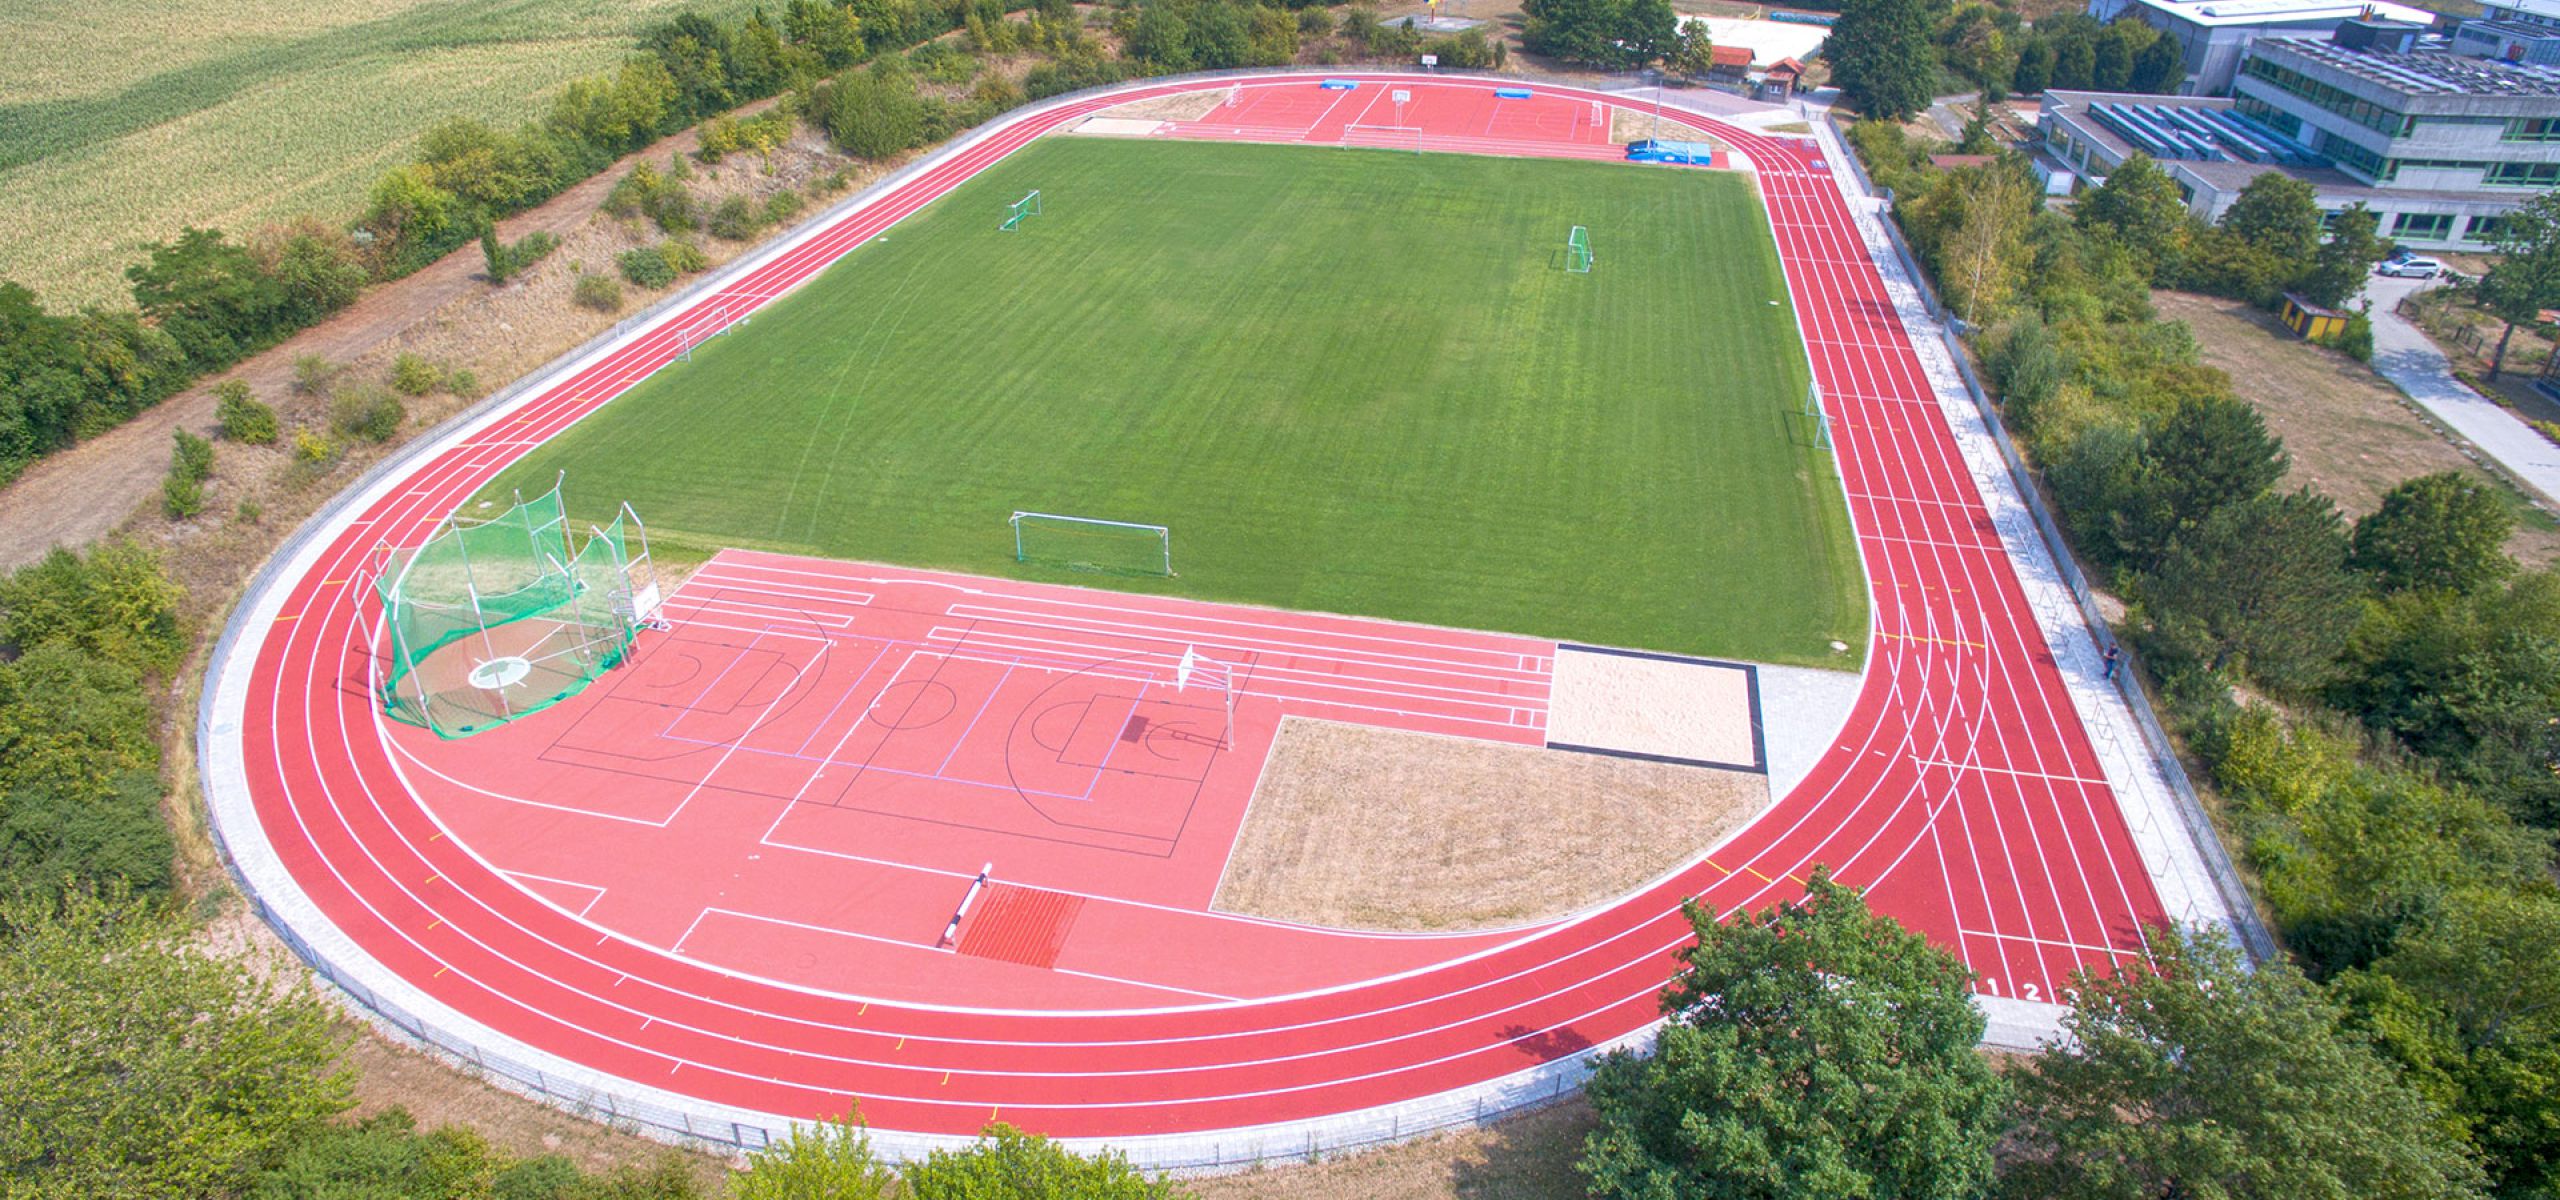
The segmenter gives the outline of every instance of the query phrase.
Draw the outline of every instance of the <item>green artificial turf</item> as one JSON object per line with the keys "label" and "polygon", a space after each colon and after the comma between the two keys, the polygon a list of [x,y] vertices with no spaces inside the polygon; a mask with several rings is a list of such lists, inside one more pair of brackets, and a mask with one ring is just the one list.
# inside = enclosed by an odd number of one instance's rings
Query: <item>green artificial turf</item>
{"label": "green artificial turf", "polygon": [[[1864,588],[1833,466],[1797,414],[1809,378],[1768,229],[1744,178],[1720,172],[1383,151],[1051,138],[1018,153],[529,455],[485,494],[540,490],[565,469],[573,509],[599,517],[627,499],[661,547],[746,546],[1769,661],[1848,665],[1865,641]],[[1175,579],[1114,575],[1015,560],[1007,516],[1020,509],[1170,525]],[[1564,271],[1565,235],[1575,223],[1590,228],[1598,269]],[[998,232],[1007,204],[1037,187],[1044,209],[1018,232]]]}

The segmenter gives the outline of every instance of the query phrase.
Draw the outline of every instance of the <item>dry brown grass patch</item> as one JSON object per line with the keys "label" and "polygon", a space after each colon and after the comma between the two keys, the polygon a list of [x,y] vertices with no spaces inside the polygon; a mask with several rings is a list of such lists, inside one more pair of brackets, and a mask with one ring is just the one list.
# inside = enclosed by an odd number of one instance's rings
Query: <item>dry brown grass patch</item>
{"label": "dry brown grass patch", "polygon": [[1514,924],[1557,916],[1633,890],[1749,820],[1769,802],[1763,775],[1549,750],[1290,717],[1284,720],[1216,898],[1219,910],[1333,927],[1392,930],[1448,930]]}
{"label": "dry brown grass patch", "polygon": [[1613,106],[1610,110],[1611,118],[1610,141],[1615,144],[1625,144],[1656,137],[1672,140],[1707,141],[1721,151],[1729,149],[1725,142],[1702,128],[1677,119],[1672,110],[1666,109],[1660,115],[1658,126],[1655,113],[1649,108],[1641,109]]}
{"label": "dry brown grass patch", "polygon": [[1365,1200],[1566,1200],[1587,1194],[1572,1165],[1580,1158],[1582,1140],[1597,1124],[1589,1102],[1576,1095],[1554,1105],[1514,1116],[1485,1128],[1462,1130],[1352,1155],[1305,1164],[1263,1166],[1237,1174],[1188,1180],[1185,1187],[1199,1200],[1332,1200],[1355,1197]]}
{"label": "dry brown grass patch", "polygon": [[[2292,460],[2285,486],[2309,485],[2333,499],[2350,517],[2372,512],[2388,489],[2418,475],[2454,470],[2507,488],[2426,424],[2398,390],[2367,367],[2341,354],[2300,341],[2269,315],[2241,302],[2178,292],[2156,292],[2153,300],[2163,319],[2184,321],[2194,333],[2203,361],[2228,373],[2235,392],[2262,412],[2270,431],[2282,437]],[[2560,531],[2547,523],[2520,525],[2507,550],[2531,565],[2560,562]]]}

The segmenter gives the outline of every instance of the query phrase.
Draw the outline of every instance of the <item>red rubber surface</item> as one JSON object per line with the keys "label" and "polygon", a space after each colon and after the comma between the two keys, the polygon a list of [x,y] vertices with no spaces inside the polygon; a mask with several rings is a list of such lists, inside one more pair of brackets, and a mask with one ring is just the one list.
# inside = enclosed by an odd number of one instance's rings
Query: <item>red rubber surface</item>
{"label": "red rubber surface", "polygon": [[[1342,1112],[1476,1084],[1643,1026],[1686,930],[1677,902],[1691,893],[1722,909],[1786,898],[1812,863],[1827,862],[1893,915],[1965,956],[1993,995],[2052,998],[2072,968],[2141,952],[2139,925],[2164,914],[1970,475],[1827,168],[1795,142],[1729,133],[1754,162],[1828,407],[1878,617],[1867,682],[1838,744],[1800,786],[1706,863],[1585,919],[1526,932],[1450,962],[1292,998],[1115,1012],[986,1012],[969,995],[924,1002],[833,995],[783,986],[602,934],[573,915],[597,899],[574,881],[517,880],[498,873],[434,818],[370,702],[366,599],[351,585],[376,543],[414,541],[500,466],[671,358],[687,324],[678,318],[562,382],[497,426],[428,461],[342,531],[290,593],[257,650],[243,735],[250,785],[264,834],[301,888],[344,933],[423,992],[521,1042],[643,1083],[768,1113],[838,1115],[855,1096],[875,1127],[968,1134],[994,1116],[1051,1134],[1098,1136],[1217,1129]],[[1140,96],[1232,86],[1217,82],[1175,84],[1068,105],[1018,124],[910,179],[896,192],[698,304],[731,310],[770,298],[1041,132]],[[996,955],[951,955],[996,971],[1087,938],[1098,907],[1013,896]],[[1433,136],[1488,138],[1492,84],[1406,77],[1392,82],[1429,96]],[[1525,120],[1499,130],[1504,151],[1591,155],[1572,133]],[[1539,85],[1540,98],[1584,108],[1608,97]],[[1215,946],[1163,944],[1166,957],[1215,952]],[[1317,90],[1300,76],[1245,87]]]}

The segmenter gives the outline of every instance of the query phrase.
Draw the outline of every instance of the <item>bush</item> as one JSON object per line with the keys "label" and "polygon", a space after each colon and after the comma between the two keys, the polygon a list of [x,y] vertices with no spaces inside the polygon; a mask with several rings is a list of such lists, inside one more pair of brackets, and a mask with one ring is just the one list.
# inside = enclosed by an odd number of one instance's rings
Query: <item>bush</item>
{"label": "bush", "polygon": [[813,185],[814,189],[829,194],[841,192],[851,185],[851,176],[847,170],[838,169],[819,179]]}
{"label": "bush", "polygon": [[225,439],[248,444],[271,444],[276,441],[279,431],[277,419],[272,408],[256,400],[245,381],[228,380],[214,388],[217,399],[216,418],[219,432]]}
{"label": "bush", "polygon": [[443,382],[443,371],[430,361],[415,353],[402,353],[396,357],[391,374],[391,386],[402,395],[423,396],[437,389]]}
{"label": "bush", "polygon": [[764,207],[764,215],[766,223],[783,223],[796,216],[805,205],[799,193],[785,188],[768,198]]}
{"label": "bush", "polygon": [[291,389],[297,394],[307,396],[324,395],[339,368],[321,355],[309,354],[297,357],[294,364],[294,380]]}
{"label": "bush", "polygon": [[582,275],[573,287],[573,301],[579,305],[601,312],[610,313],[619,311],[623,302],[619,283],[611,277],[603,275]]}
{"label": "bush", "polygon": [[465,399],[476,399],[480,394],[480,388],[475,372],[468,370],[459,370],[448,373],[445,382],[446,390],[452,395]]}
{"label": "bush", "polygon": [[966,83],[977,75],[979,68],[977,60],[955,43],[937,40],[927,43],[910,54],[907,60],[917,72],[932,82],[947,85]]}
{"label": "bush", "polygon": [[203,503],[202,485],[198,480],[186,477],[174,470],[163,480],[162,497],[164,513],[173,520],[182,520],[194,517],[202,511]]}
{"label": "bush", "polygon": [[396,434],[406,419],[405,407],[399,396],[387,389],[372,384],[349,389],[335,400],[332,407],[332,428],[340,434],[378,443],[388,440]]}
{"label": "bush", "polygon": [[210,441],[182,428],[173,431],[172,477],[182,477],[192,482],[211,477],[214,465],[214,449]]}
{"label": "bush", "polygon": [[249,524],[257,524],[261,522],[263,514],[263,507],[253,500],[243,499],[238,504],[235,515],[238,521]]}
{"label": "bush", "polygon": [[337,454],[337,448],[330,440],[308,429],[299,429],[295,434],[293,450],[295,460],[299,463],[310,466],[323,466],[333,461]]}
{"label": "bush", "polygon": [[734,195],[724,200],[714,211],[707,223],[707,229],[713,236],[732,241],[743,241],[752,238],[759,230],[762,224],[756,207],[745,195]]}
{"label": "bush", "polygon": [[617,264],[622,277],[636,286],[654,290],[671,284],[677,276],[677,272],[661,249],[652,247],[632,250],[618,256]]}
{"label": "bush", "polygon": [[2373,334],[2369,316],[2360,312],[2349,315],[2345,326],[2340,332],[2325,339],[2324,343],[2359,362],[2371,363],[2373,351]]}
{"label": "bush", "polygon": [[699,247],[689,241],[681,239],[671,239],[658,246],[658,251],[669,267],[680,275],[701,271],[709,265],[708,257]]}
{"label": "bush", "polygon": [[[166,670],[177,663],[187,644],[177,609],[184,593],[167,578],[154,551],[119,537],[100,544],[84,556],[57,548],[35,563],[0,577],[0,648],[26,657],[46,642],[61,642],[136,674]],[[42,749],[40,740],[15,741],[10,754],[0,754],[0,794],[11,785],[9,772]],[[11,719],[0,716],[0,731],[17,727]],[[68,719],[86,720],[66,711]],[[0,654],[2,664],[13,654]]]}

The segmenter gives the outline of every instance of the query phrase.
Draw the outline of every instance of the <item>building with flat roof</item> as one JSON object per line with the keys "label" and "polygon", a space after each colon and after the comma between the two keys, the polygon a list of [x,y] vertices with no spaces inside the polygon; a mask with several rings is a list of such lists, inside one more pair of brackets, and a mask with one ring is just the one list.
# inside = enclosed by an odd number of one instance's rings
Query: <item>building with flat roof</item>
{"label": "building with flat roof", "polygon": [[[2184,80],[2178,92],[2188,95],[2222,95],[2229,91],[2247,45],[2264,36],[2326,34],[2351,19],[2370,17],[2424,23],[2434,19],[2429,12],[2384,0],[2089,0],[2087,12],[2103,22],[2130,16],[2142,20],[2175,40],[2182,50]],[[2560,0],[2518,0],[2522,2],[2560,4]]]}
{"label": "building with flat roof", "polygon": [[2037,152],[2046,174],[2070,173],[2098,182],[2137,150],[2156,159],[2183,190],[2195,215],[2217,221],[2251,180],[2271,170],[2311,182],[2319,205],[2331,215],[2359,203],[2377,214],[2382,234],[2418,249],[2483,250],[2504,216],[2560,180],[2560,73],[2437,52],[2341,49],[2329,41],[2269,38],[2252,46],[2237,98],[2173,97],[2054,91],[2045,96]]}

